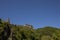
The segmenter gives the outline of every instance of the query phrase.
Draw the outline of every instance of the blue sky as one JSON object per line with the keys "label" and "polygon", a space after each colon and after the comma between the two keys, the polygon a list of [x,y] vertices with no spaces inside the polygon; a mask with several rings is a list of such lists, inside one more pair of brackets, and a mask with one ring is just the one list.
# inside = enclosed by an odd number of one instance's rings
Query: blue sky
{"label": "blue sky", "polygon": [[26,24],[30,24],[34,26],[34,28],[40,28],[46,26],[51,26],[60,28],[60,0],[0,0],[0,18],[7,19],[9,16],[11,23],[16,24],[21,24],[19,25]]}

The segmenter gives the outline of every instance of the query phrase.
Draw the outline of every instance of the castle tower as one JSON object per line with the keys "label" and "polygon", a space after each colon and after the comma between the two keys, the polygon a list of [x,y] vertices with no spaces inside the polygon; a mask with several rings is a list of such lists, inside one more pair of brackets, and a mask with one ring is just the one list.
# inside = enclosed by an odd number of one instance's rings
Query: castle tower
{"label": "castle tower", "polygon": [[6,22],[9,24],[10,24],[10,18],[7,18]]}
{"label": "castle tower", "polygon": [[10,18],[6,19],[8,20],[8,23],[10,23]]}

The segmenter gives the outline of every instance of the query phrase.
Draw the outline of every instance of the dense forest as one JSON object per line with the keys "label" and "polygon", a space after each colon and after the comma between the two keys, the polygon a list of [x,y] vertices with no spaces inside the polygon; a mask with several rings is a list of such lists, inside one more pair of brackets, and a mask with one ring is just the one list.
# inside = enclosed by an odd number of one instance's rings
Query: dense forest
{"label": "dense forest", "polygon": [[48,26],[41,28],[34,29],[33,25],[26,24],[24,25],[20,25],[12,24],[11,25],[10,20],[5,21],[1,19],[0,20],[0,40],[60,40],[60,28],[56,28],[54,27]]}

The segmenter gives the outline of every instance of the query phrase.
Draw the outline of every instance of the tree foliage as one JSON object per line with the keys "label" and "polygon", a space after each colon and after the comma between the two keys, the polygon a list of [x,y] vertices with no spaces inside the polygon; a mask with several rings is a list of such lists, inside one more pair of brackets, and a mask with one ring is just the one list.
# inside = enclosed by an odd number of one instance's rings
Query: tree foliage
{"label": "tree foliage", "polygon": [[60,40],[60,29],[58,28],[53,27],[49,26],[44,27],[42,28],[34,29],[33,26],[31,28],[29,24],[29,26],[25,25],[27,26],[22,25],[18,25],[10,24],[7,22],[5,22],[0,19],[0,40]]}

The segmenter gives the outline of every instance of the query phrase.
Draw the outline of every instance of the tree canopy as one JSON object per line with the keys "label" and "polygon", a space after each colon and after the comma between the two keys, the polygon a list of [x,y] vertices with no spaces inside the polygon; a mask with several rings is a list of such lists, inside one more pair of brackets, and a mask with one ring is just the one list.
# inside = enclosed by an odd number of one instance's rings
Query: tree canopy
{"label": "tree canopy", "polygon": [[19,25],[11,24],[8,22],[2,21],[2,19],[0,19],[0,40],[60,40],[60,29],[58,28],[53,27],[49,26],[48,26],[41,28],[34,29],[32,25],[31,26],[29,25],[23,26],[25,25]]}

